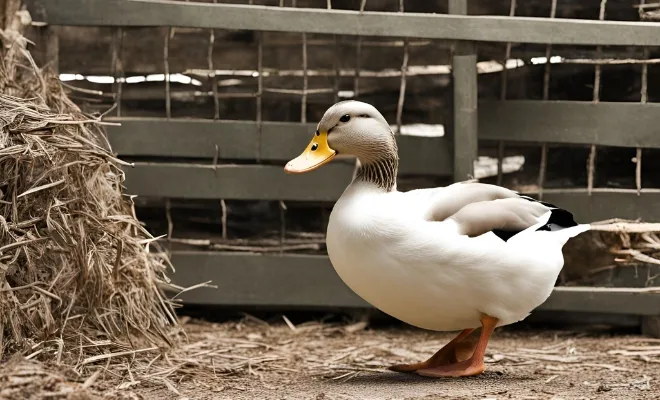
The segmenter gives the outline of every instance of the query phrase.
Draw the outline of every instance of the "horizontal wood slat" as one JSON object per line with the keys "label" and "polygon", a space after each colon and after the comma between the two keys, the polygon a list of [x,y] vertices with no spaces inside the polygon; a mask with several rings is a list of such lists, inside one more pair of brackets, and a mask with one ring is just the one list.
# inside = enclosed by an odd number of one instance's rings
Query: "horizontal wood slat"
{"label": "horizontal wood slat", "polygon": [[660,287],[655,290],[651,290],[636,288],[611,288],[589,287],[556,287],[551,296],[540,308],[546,310],[625,314],[656,316],[660,315]]}
{"label": "horizontal wood slat", "polygon": [[184,301],[197,304],[239,305],[303,306],[314,307],[365,307],[369,305],[351,291],[340,279],[325,256],[289,255],[258,255],[209,252],[173,252],[171,260],[176,270],[172,278],[176,284],[186,287],[211,280],[218,288],[204,288],[187,292],[181,296]]}
{"label": "horizontal wood slat", "polygon": [[[262,124],[261,140],[258,139],[258,125],[251,121],[217,121],[196,119],[126,118],[107,118],[108,122],[120,122],[121,126],[106,126],[113,151],[123,157],[132,156],[199,158],[214,159],[216,152],[215,148],[217,144],[219,159],[242,160],[255,160],[259,154],[261,161],[287,161],[299,155],[310,141],[316,128],[316,124],[309,124],[285,122],[266,122]],[[411,174],[449,176],[452,172],[451,142],[445,137],[424,137],[400,135],[397,138],[400,160],[400,174]]]}
{"label": "horizontal wood slat", "polygon": [[615,218],[619,218],[632,220],[639,219],[648,222],[660,221],[660,207],[656,206],[660,203],[660,193],[654,192],[643,193],[639,196],[632,190],[624,192],[595,192],[590,195],[585,190],[571,192],[557,193],[543,193],[543,200],[557,206],[570,210],[574,215],[577,221],[581,223],[588,223]]}
{"label": "horizontal wood slat", "polygon": [[[136,163],[134,167],[125,167],[127,192],[138,196],[199,199],[278,200],[311,201],[336,201],[350,182],[354,171],[354,163],[341,160],[337,160],[332,163],[307,174],[297,175],[286,174],[281,166],[255,165],[218,165],[215,169],[209,165],[150,163]],[[546,191],[542,199],[558,206],[571,210],[580,222],[592,222],[611,218],[640,219],[650,222],[660,220],[660,192],[643,192],[639,197],[634,191],[618,192],[596,191],[590,196],[583,190],[559,193]]]}
{"label": "horizontal wood slat", "polygon": [[[340,279],[326,256],[296,255],[263,255],[208,252],[173,252],[172,261],[176,269],[173,279],[180,286],[190,286],[211,280],[217,287],[196,289],[183,294],[182,299],[189,304],[213,305],[253,306],[366,308],[370,306],[349,289]],[[551,296],[539,309],[550,310],[597,312],[643,315],[660,315],[660,292],[650,292],[639,289],[613,289],[582,287],[557,287]]]}
{"label": "horizontal wood slat", "polygon": [[206,165],[180,164],[166,164],[136,163],[135,167],[126,167],[126,185],[127,193],[141,196],[192,199],[278,200],[321,201],[334,201],[340,196],[353,177],[354,164],[336,161],[310,173],[299,175],[286,174],[282,166],[252,165],[220,165],[216,168]]}
{"label": "horizontal wood slat", "polygon": [[162,0],[29,0],[28,5],[35,21],[42,21],[55,25],[118,26],[166,26],[317,33],[393,37],[426,38],[505,42],[596,45],[623,45],[660,46],[660,24],[647,22],[604,21],[588,20],[493,16],[466,16],[437,14],[370,12],[360,13],[356,11],[291,8],[221,4],[190,3]]}
{"label": "horizontal wood slat", "polygon": [[[517,101],[488,101],[480,103],[479,126],[480,140],[503,140],[513,142],[545,142],[559,144],[594,144],[606,146],[660,148],[660,104],[616,103]],[[107,130],[113,150],[121,156],[137,156],[213,158],[217,147],[219,159],[256,159],[259,151],[262,160],[273,161],[283,161],[296,157],[308,142],[315,127],[311,124],[272,122],[263,122],[261,141],[259,146],[257,125],[250,121],[218,121],[187,119],[131,118],[111,119],[107,121],[120,122],[122,126],[108,126]],[[445,137],[398,136],[402,174],[414,174],[447,176],[452,173],[450,140]]]}
{"label": "horizontal wood slat", "polygon": [[656,148],[660,147],[660,104],[649,104],[614,102],[601,102],[596,104],[589,102],[559,101],[484,101],[479,104],[479,138],[483,140],[502,140],[516,142],[542,142],[568,144],[594,144],[608,146]]}

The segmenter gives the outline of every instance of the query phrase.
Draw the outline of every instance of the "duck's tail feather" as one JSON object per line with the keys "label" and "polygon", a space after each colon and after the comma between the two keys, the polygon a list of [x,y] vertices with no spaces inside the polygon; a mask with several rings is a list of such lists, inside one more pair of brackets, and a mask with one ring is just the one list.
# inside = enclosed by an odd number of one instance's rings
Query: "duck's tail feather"
{"label": "duck's tail feather", "polygon": [[539,200],[533,198],[516,192],[519,197],[526,200],[542,204],[550,210],[538,218],[538,223],[521,231],[496,229],[491,231],[503,241],[507,242],[515,238],[525,237],[528,234],[539,231],[548,231],[553,232],[552,237],[559,239],[561,243],[565,243],[571,238],[592,228],[589,224],[578,224],[574,219],[573,214],[569,211],[558,207],[553,204]]}
{"label": "duck's tail feather", "polygon": [[563,209],[555,208],[550,210],[538,218],[538,223],[527,228],[511,238],[511,240],[523,239],[536,232],[541,231],[547,231],[552,232],[551,238],[559,241],[562,246],[570,239],[582,233],[591,229],[591,224],[578,224],[574,221],[571,213]]}

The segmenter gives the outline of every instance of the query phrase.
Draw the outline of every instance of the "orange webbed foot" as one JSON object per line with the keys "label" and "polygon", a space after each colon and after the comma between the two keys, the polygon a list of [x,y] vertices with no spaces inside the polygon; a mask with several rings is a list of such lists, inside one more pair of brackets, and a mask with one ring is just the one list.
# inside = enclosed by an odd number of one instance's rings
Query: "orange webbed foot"
{"label": "orange webbed foot", "polygon": [[[458,361],[454,363],[442,365],[435,365],[428,368],[420,368],[415,372],[422,376],[438,378],[443,377],[462,377],[479,375],[485,370],[484,357],[487,345],[492,334],[499,321],[498,319],[487,315],[482,315],[481,321],[482,327],[478,343],[469,353],[471,353],[468,359]],[[457,348],[455,345],[452,349],[455,356]],[[468,352],[463,353],[468,355]]]}
{"label": "orange webbed foot", "polygon": [[440,366],[432,368],[420,369],[415,372],[421,376],[438,378],[445,377],[462,377],[479,375],[486,369],[483,361],[472,362],[474,360],[467,360],[453,364]]}
{"label": "orange webbed foot", "polygon": [[466,329],[460,333],[450,342],[442,348],[426,361],[415,363],[394,365],[388,368],[389,370],[404,373],[409,373],[424,369],[431,369],[439,366],[455,364],[460,361],[470,358],[476,346],[476,342],[465,340],[474,329]]}

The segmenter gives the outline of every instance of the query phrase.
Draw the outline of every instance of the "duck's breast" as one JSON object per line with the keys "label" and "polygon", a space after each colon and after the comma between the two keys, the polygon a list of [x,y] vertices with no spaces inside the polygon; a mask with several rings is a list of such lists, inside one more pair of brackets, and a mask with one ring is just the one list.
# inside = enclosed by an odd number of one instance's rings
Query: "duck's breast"
{"label": "duck's breast", "polygon": [[443,330],[461,329],[479,324],[479,315],[471,301],[473,295],[462,290],[472,278],[463,273],[452,278],[453,265],[442,266],[443,259],[436,231],[424,236],[423,232],[430,223],[421,218],[424,210],[418,208],[408,208],[408,216],[405,211],[397,211],[395,199],[371,198],[368,207],[364,197],[348,198],[352,201],[339,201],[331,214],[327,234],[327,248],[330,259],[335,270],[348,287],[366,301],[382,311],[409,324],[428,329]]}

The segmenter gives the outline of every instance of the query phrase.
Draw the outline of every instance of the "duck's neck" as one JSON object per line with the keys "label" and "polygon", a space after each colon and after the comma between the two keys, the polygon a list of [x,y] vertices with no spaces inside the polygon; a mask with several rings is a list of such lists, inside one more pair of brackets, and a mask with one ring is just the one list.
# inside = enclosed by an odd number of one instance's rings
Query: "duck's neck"
{"label": "duck's neck", "polygon": [[396,147],[390,151],[381,153],[380,157],[364,161],[360,160],[360,166],[355,177],[355,181],[371,184],[387,192],[395,191],[398,168],[398,157]]}

